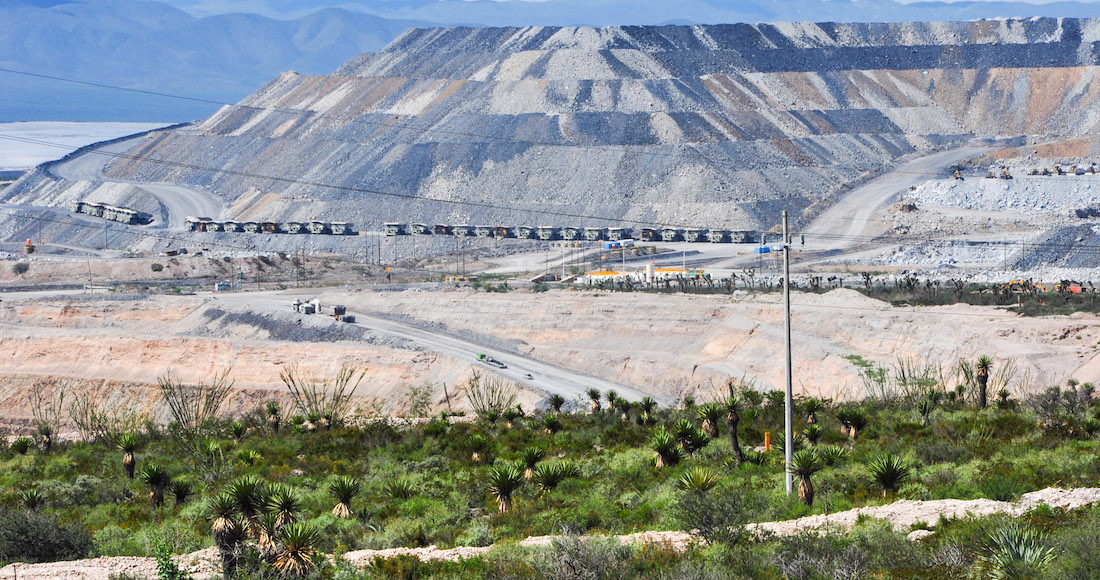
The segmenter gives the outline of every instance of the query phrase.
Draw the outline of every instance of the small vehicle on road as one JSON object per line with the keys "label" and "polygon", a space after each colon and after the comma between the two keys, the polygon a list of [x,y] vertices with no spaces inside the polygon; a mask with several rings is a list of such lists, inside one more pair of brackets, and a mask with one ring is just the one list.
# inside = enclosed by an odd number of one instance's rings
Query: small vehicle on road
{"label": "small vehicle on road", "polygon": [[476,357],[477,360],[485,364],[501,369],[507,368],[507,365],[500,361],[492,357],[485,354],[479,353]]}
{"label": "small vehicle on road", "polygon": [[533,380],[533,376],[529,373],[525,373],[522,377],[526,380]]}

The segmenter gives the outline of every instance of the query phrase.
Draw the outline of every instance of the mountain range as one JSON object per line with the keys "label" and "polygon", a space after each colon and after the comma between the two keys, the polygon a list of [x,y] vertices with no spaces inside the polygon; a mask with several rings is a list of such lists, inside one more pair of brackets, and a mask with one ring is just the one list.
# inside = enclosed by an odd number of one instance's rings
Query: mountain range
{"label": "mountain range", "polygon": [[638,0],[358,0],[169,0],[0,0],[0,21],[17,24],[0,27],[0,69],[59,77],[188,97],[194,100],[119,91],[0,71],[0,122],[43,120],[72,121],[187,121],[209,116],[220,103],[234,103],[280,72],[294,71],[309,75],[330,73],[355,54],[378,51],[409,27],[461,24],[475,26],[682,24],[699,23],[925,21],[964,20],[1005,16],[1047,16],[1100,17],[1100,2],[1058,2],[1039,5],[1020,2],[926,2],[902,4],[889,0],[686,0],[675,2],[645,2]]}

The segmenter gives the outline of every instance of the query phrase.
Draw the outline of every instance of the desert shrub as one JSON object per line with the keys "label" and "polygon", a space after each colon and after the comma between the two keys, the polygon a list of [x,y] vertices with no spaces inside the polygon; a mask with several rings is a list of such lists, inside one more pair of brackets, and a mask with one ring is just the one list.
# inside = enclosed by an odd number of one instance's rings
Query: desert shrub
{"label": "desert shrub", "polygon": [[738,485],[726,484],[717,486],[705,493],[693,492],[683,492],[674,506],[675,518],[683,531],[695,531],[709,543],[732,545],[744,540],[748,534],[744,527],[746,523],[763,520],[768,508],[768,502],[764,496]]}
{"label": "desert shrub", "polygon": [[1018,479],[1009,475],[997,475],[984,480],[979,486],[984,497],[999,501],[1013,501],[1018,498],[1021,494],[1027,491]]}
{"label": "desert shrub", "polygon": [[152,263],[150,266],[152,272],[158,273],[164,270],[164,266],[162,264],[158,263]]}
{"label": "desert shrub", "polygon": [[46,562],[78,559],[88,556],[93,544],[90,534],[81,525],[60,523],[55,517],[36,512],[7,510],[0,513],[0,561]]}
{"label": "desert shrub", "polygon": [[630,576],[628,563],[631,557],[632,548],[620,544],[617,540],[589,538],[573,535],[566,535],[554,539],[548,549],[534,556],[532,563],[536,571],[536,577],[548,580],[582,579],[601,580],[616,580]]}
{"label": "desert shrub", "polygon": [[12,272],[16,275],[22,276],[24,274],[29,271],[29,263],[25,262],[18,262],[12,266]]}
{"label": "desert shrub", "polygon": [[1073,580],[1094,578],[1097,570],[1100,570],[1100,534],[1095,533],[1100,525],[1100,508],[1092,507],[1074,524],[1059,530],[1051,536],[1050,543],[1057,555],[1052,572],[1051,577]]}

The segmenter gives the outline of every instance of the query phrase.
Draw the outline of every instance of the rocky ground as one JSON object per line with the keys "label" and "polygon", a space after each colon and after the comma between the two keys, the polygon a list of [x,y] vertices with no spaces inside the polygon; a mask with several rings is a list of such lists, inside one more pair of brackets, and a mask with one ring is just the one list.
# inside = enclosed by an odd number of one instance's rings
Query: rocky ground
{"label": "rocky ground", "polygon": [[[897,530],[906,530],[916,523],[923,523],[933,528],[942,517],[961,518],[1002,513],[1018,516],[1042,504],[1071,510],[1100,501],[1100,488],[1084,488],[1070,489],[1050,488],[1025,494],[1015,503],[981,499],[975,500],[940,500],[920,501],[900,500],[889,504],[859,508],[833,514],[809,516],[795,520],[750,524],[749,529],[756,532],[785,536],[816,530],[849,530],[861,516],[889,521]],[[77,561],[34,564],[12,564],[0,569],[0,576],[35,580],[56,579],[107,580],[115,575],[126,574],[143,578],[157,578],[156,562],[153,558],[131,557],[102,557]],[[378,557],[412,556],[423,561],[438,560],[454,561],[486,555],[494,546],[440,549],[435,546],[420,548],[399,548],[376,550],[358,550],[345,553],[341,557],[356,567],[368,566]],[[659,544],[675,549],[682,549],[701,540],[685,532],[673,531],[648,531],[614,537],[622,543]],[[198,552],[177,556],[175,560],[182,570],[198,580],[218,576],[220,568],[215,549],[208,548]],[[519,541],[518,545],[531,547],[548,546],[555,536],[538,536]],[[909,534],[910,539],[917,541],[935,532],[929,529],[918,529]]]}

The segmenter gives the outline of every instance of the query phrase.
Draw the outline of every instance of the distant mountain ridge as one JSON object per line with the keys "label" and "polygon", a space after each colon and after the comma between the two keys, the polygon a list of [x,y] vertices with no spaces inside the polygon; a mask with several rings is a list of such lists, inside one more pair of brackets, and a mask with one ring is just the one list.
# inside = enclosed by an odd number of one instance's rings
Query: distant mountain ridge
{"label": "distant mountain ridge", "polygon": [[[291,69],[310,74],[329,73],[355,54],[380,49],[408,27],[431,25],[423,21],[388,19],[330,7],[295,20],[278,20],[253,14],[230,14],[198,18],[165,3],[122,0],[57,2],[50,0],[0,0],[0,20],[20,25],[0,27],[0,67],[39,74],[64,77],[223,102],[235,102],[277,74]],[[108,90],[0,72],[0,122],[39,120],[127,121],[182,121],[205,117],[217,109],[216,105]]]}
{"label": "distant mountain ridge", "polygon": [[486,26],[521,26],[534,25],[587,26],[788,22],[806,21],[831,22],[955,21],[983,18],[1044,16],[1049,17],[1100,17],[1100,4],[1093,2],[1056,2],[1045,4],[1022,2],[924,2],[905,4],[890,0],[681,0],[674,2],[659,2],[640,0],[544,0],[536,2],[521,0],[319,0],[224,0],[215,4],[205,0],[165,0],[173,5],[197,13],[206,13],[214,4],[222,11],[244,10],[282,17],[305,14],[324,6],[337,6],[389,18],[425,19],[449,25],[476,23]]}

